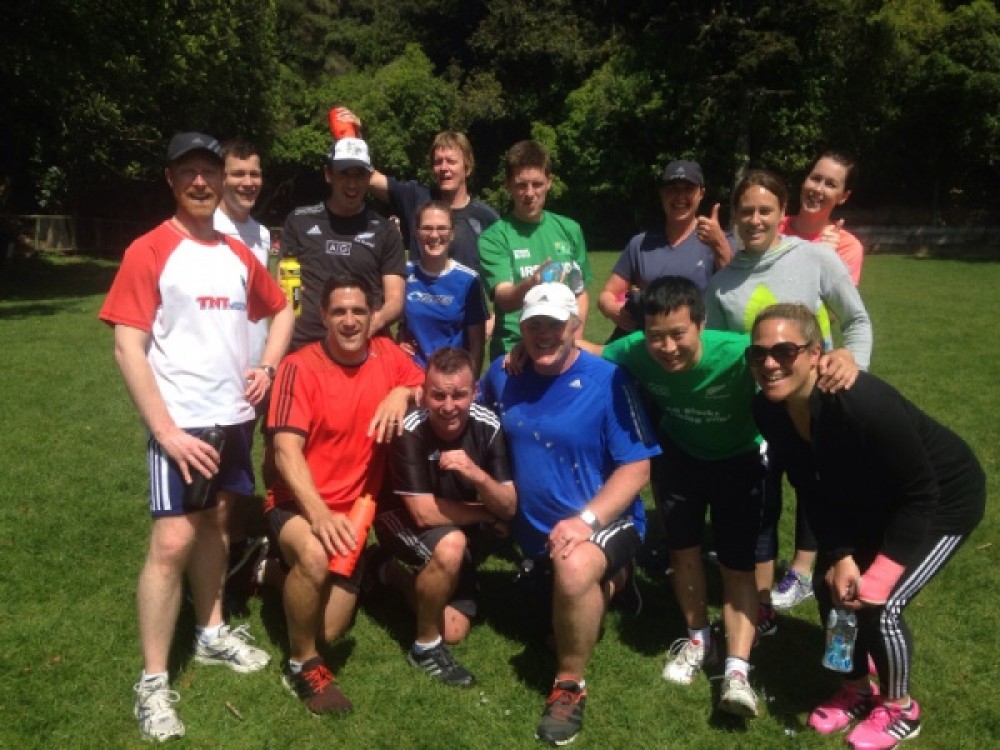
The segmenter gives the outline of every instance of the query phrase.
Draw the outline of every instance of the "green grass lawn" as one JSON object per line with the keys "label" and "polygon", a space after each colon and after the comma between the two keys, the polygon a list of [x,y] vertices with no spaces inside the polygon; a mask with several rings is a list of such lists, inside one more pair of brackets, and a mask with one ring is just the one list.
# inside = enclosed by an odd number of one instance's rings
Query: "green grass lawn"
{"label": "green grass lawn", "polygon": [[[113,364],[111,332],[95,318],[115,267],[84,259],[8,263],[0,280],[0,337],[4,358],[0,397],[0,748],[109,748],[142,746],[132,714],[132,686],[140,668],[133,592],[148,533],[144,432]],[[326,654],[357,711],[347,719],[313,718],[279,685],[279,666],[285,639],[279,604],[273,598],[253,602],[249,626],[274,659],[265,672],[244,676],[189,661],[190,613],[183,616],[172,671],[188,735],[181,743],[191,748],[528,748],[552,676],[553,656],[542,646],[524,639],[526,613],[512,588],[513,561],[508,554],[491,557],[482,577],[482,621],[455,654],[480,680],[475,689],[460,691],[439,686],[407,666],[402,653],[412,637],[412,621],[397,602],[382,598],[362,608],[350,633]],[[874,370],[971,443],[987,470],[991,499],[986,520],[964,549],[909,610],[917,646],[913,693],[924,706],[924,729],[913,748],[995,748],[1000,742],[1000,670],[996,667],[1000,602],[1000,513],[995,508],[1000,442],[997,414],[1000,328],[993,306],[1000,283],[1000,264],[875,256],[867,259],[862,290],[875,324]],[[808,712],[837,682],[820,667],[821,635],[812,603],[780,617],[779,632],[755,650],[752,683],[766,697],[763,717],[745,724],[714,711],[719,683],[700,678],[688,689],[665,683],[660,676],[665,649],[685,631],[666,579],[642,577],[646,608],[638,619],[611,613],[587,675],[590,693],[584,732],[574,745],[583,748],[831,748],[844,746],[841,737],[821,737],[803,727]],[[594,301],[615,255],[593,253]],[[601,341],[609,328],[594,308],[587,330]],[[783,553],[788,554],[792,512],[783,517]]]}

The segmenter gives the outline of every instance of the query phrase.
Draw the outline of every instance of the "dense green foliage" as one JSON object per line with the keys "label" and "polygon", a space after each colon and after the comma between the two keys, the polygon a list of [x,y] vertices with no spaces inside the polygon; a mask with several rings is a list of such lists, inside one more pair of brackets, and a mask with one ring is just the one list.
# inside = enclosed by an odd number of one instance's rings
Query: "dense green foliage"
{"label": "dense green foliage", "polygon": [[266,148],[271,191],[266,198],[274,219],[317,187],[317,167],[329,144],[325,114],[332,104],[345,103],[364,117],[377,166],[403,177],[423,177],[429,137],[444,126],[467,130],[478,152],[477,191],[496,198],[501,154],[515,139],[550,133],[563,190],[554,196],[561,209],[583,219],[595,239],[626,236],[653,211],[652,178],[667,159],[689,155],[702,161],[710,180],[710,200],[725,200],[734,175],[746,165],[773,167],[796,181],[818,148],[833,147],[854,151],[864,168],[852,208],[886,207],[901,215],[954,222],[995,218],[1000,146],[1000,13],[991,0],[804,0],[793,4],[744,0],[568,0],[468,2],[457,0],[140,0],[53,0],[29,9],[26,2],[5,3],[0,11],[0,89],[5,106],[0,114],[0,210],[63,210],[107,216],[144,211],[120,197],[136,195],[136,179],[155,192],[164,139],[179,128],[197,128],[221,136],[247,134]]}

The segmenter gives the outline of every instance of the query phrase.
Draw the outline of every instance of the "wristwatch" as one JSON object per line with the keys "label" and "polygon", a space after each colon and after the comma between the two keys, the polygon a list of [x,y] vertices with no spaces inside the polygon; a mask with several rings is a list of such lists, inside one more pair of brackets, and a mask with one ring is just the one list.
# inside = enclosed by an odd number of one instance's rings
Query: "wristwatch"
{"label": "wristwatch", "polygon": [[602,527],[596,515],[590,509],[585,509],[579,514],[579,518],[591,528],[595,532],[600,531]]}
{"label": "wristwatch", "polygon": [[265,364],[257,365],[257,369],[263,370],[272,382],[275,378],[276,374],[276,370],[273,366]]}

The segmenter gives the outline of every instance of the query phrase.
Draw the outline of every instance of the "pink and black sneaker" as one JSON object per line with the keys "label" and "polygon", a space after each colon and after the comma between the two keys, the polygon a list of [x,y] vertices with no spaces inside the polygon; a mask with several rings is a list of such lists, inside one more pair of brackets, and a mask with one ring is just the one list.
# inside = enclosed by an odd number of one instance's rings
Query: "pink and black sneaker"
{"label": "pink and black sneaker", "polygon": [[818,705],[809,716],[808,723],[813,729],[822,734],[830,734],[846,730],[852,723],[867,716],[877,705],[877,688],[871,686],[872,692],[862,693],[854,685],[844,685],[835,695]]}
{"label": "pink and black sneaker", "polygon": [[917,736],[920,731],[920,710],[917,702],[911,700],[910,706],[905,709],[883,703],[872,710],[868,717],[857,725],[847,738],[847,743],[855,750],[890,750],[903,741]]}

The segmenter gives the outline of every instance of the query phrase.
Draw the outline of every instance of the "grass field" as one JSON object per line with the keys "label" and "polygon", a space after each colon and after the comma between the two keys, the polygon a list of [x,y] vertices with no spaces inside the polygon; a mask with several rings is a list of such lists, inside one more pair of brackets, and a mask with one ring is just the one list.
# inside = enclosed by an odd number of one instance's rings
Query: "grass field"
{"label": "grass field", "polygon": [[[132,686],[140,667],[134,607],[135,580],[144,555],[148,524],[142,427],[123,388],[112,357],[112,333],[95,318],[114,266],[83,259],[8,262],[0,279],[0,340],[4,357],[0,399],[0,748],[113,748],[142,746],[132,712]],[[995,505],[1000,447],[996,295],[1000,285],[1000,264],[877,256],[867,259],[862,290],[875,325],[874,370],[971,443],[987,470],[991,500],[986,520],[959,555],[909,610],[918,648],[913,693],[924,705],[924,729],[912,748],[994,748],[1000,744],[1000,671],[997,666],[1000,618],[1000,514]],[[362,608],[350,633],[326,654],[357,711],[347,719],[312,718],[279,684],[279,665],[285,641],[280,605],[273,599],[253,601],[250,627],[274,658],[268,670],[247,677],[189,662],[190,612],[182,620],[172,668],[190,748],[528,748],[552,675],[553,657],[544,647],[523,639],[527,617],[512,588],[513,558],[497,554],[482,575],[482,621],[455,654],[480,680],[471,691],[441,687],[407,666],[402,653],[412,637],[412,620],[397,603],[382,598]],[[573,746],[583,748],[831,748],[844,746],[841,737],[821,737],[803,727],[809,710],[836,682],[820,665],[821,632],[811,603],[780,619],[778,633],[755,650],[752,683],[766,698],[764,716],[747,724],[713,711],[719,683],[700,679],[686,689],[660,679],[664,651],[684,630],[666,579],[642,577],[646,608],[638,619],[611,613],[587,675],[590,693],[584,732]],[[610,253],[593,253],[594,298],[615,258]],[[589,327],[592,338],[602,339],[607,330],[596,311]],[[783,552],[788,552],[791,512],[783,520]]]}

